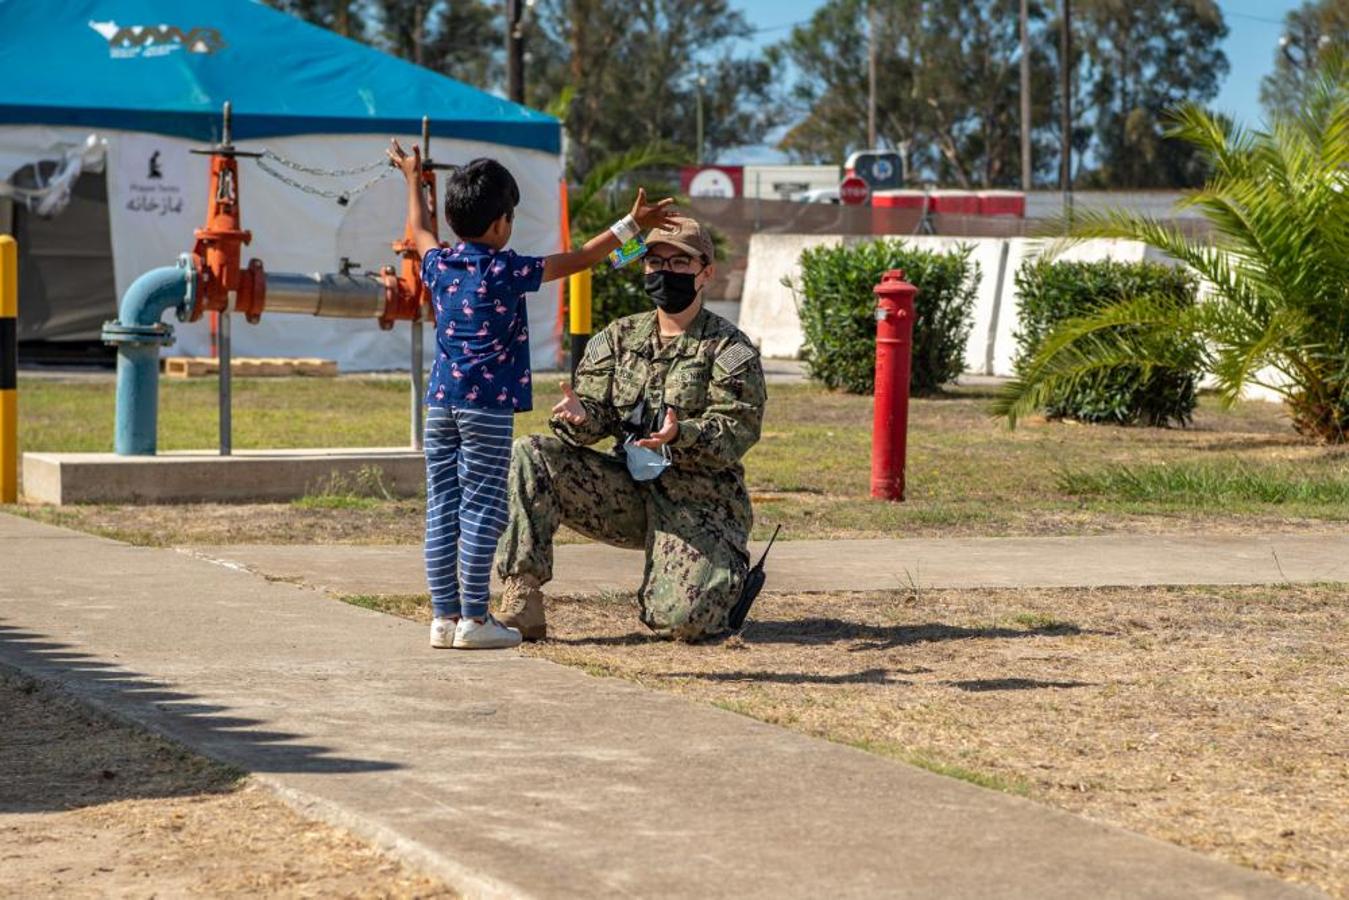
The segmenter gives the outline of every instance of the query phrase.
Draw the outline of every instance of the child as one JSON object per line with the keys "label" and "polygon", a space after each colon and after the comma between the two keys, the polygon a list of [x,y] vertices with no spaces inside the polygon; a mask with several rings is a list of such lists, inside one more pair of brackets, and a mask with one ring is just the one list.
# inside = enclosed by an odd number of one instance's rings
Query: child
{"label": "child", "polygon": [[430,640],[432,648],[479,649],[513,647],[521,642],[520,631],[504,626],[488,613],[488,591],[492,559],[507,518],[506,480],[513,433],[513,414],[533,408],[525,294],[537,291],[542,284],[590,268],[638,232],[667,223],[672,198],[649,206],[641,189],[630,214],[577,251],[541,258],[520,255],[507,249],[520,190],[509,171],[493,159],[477,159],[450,172],[445,188],[445,217],[460,242],[443,248],[432,233],[421,189],[419,150],[406,154],[395,140],[388,154],[407,179],[408,224],[422,258],[422,277],[435,312],[437,353],[428,387],[425,432],[428,488],[425,557],[434,615]]}

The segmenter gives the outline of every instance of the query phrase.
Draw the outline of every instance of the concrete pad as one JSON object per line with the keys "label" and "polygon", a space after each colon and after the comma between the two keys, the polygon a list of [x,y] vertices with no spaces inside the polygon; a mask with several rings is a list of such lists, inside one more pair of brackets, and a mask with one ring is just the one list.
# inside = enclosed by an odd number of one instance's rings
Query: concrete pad
{"label": "concrete pad", "polygon": [[174,451],[152,456],[119,456],[109,453],[25,453],[23,459],[23,491],[28,498],[47,503],[149,503],[283,501],[299,498],[336,476],[350,478],[370,466],[381,470],[385,486],[396,495],[413,495],[425,481],[424,455],[408,448],[336,448],[289,450],[242,450],[224,458],[214,451]]}
{"label": "concrete pad", "polygon": [[1096,897],[1310,897],[1304,889],[1083,818],[636,686],[508,653],[431,652],[423,627],[166,550],[134,547],[0,515],[0,663],[55,683],[101,708],[251,772],[301,808],[386,845],[470,896],[583,897]]}
{"label": "concrete pad", "polygon": [[[895,590],[907,589],[1256,584],[1349,581],[1349,535],[1273,535],[1211,536],[1110,535],[1083,537],[935,539],[826,541],[822,540],[779,541],[766,563],[767,591]],[[338,594],[413,594],[427,591],[420,547],[332,545],[239,545],[190,548],[183,551],[270,577],[296,581]],[[635,591],[642,577],[642,553],[590,543],[556,546],[554,577],[547,590],[560,594],[592,594],[607,591]],[[757,560],[762,543],[750,547]]]}

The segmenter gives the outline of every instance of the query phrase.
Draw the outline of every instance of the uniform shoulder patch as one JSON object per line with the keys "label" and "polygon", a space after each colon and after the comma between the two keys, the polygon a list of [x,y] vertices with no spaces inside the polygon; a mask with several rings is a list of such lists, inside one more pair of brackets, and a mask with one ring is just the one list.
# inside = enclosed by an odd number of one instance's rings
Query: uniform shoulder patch
{"label": "uniform shoulder patch", "polygon": [[757,354],[754,348],[747,344],[738,342],[727,345],[716,357],[714,362],[716,366],[729,375],[734,375],[748,363],[755,358]]}
{"label": "uniform shoulder patch", "polygon": [[612,346],[607,331],[601,331],[600,333],[592,337],[587,343],[584,355],[584,361],[590,364],[598,364],[610,358],[613,354]]}

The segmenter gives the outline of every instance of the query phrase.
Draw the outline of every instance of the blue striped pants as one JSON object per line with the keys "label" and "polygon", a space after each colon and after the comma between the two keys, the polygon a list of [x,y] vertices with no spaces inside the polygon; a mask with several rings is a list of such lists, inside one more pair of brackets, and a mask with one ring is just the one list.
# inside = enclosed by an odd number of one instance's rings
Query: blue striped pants
{"label": "blue striped pants", "polygon": [[430,407],[426,416],[424,442],[427,467],[427,510],[425,560],[434,616],[482,617],[487,615],[491,566],[499,538],[507,521],[507,475],[511,451],[514,415],[511,410]]}

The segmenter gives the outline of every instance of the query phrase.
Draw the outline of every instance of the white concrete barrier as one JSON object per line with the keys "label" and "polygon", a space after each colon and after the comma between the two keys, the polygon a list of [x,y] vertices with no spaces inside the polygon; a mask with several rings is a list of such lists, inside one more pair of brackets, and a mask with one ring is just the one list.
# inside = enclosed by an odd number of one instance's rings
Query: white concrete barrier
{"label": "white concrete barrier", "polygon": [[1088,262],[1107,260],[1134,262],[1149,260],[1166,262],[1168,258],[1138,241],[1107,239],[1090,239],[1058,247],[1053,241],[1028,238],[1005,239],[1008,246],[1007,273],[1000,298],[996,331],[992,340],[991,364],[986,374],[1009,376],[1015,373],[1013,365],[1017,350],[1016,335],[1019,328],[1020,297],[1015,285],[1015,275],[1026,261],[1049,252],[1057,261]]}
{"label": "white concrete barrier", "polygon": [[[973,325],[963,356],[967,373],[1003,376],[1013,376],[1020,303],[1015,283],[1015,274],[1027,260],[1044,253],[1052,253],[1057,260],[1089,262],[1104,260],[1173,262],[1169,257],[1136,240],[1091,239],[1060,246],[1049,240],[1026,238],[965,238],[954,236],[909,236],[902,239],[921,248],[941,253],[963,243],[973,247],[972,257],[980,266]],[[866,236],[757,234],[751,237],[744,290],[740,307],[739,326],[756,344],[766,358],[797,358],[805,343],[798,311],[798,299],[782,282],[784,278],[800,283],[800,254],[809,247],[859,243],[873,238]],[[1249,385],[1242,395],[1250,399],[1281,400],[1275,390]],[[1278,374],[1267,370],[1259,373],[1262,380],[1281,384]],[[1207,285],[1201,284],[1201,300],[1207,293]]]}
{"label": "white concrete barrier", "polygon": [[803,235],[753,234],[750,241],[738,323],[738,327],[756,344],[763,356],[775,358],[798,358],[805,340],[793,291],[782,284],[784,278],[800,282],[800,255],[808,248],[819,246],[836,246],[845,241],[854,242],[855,238],[836,235]]}
{"label": "white concrete barrier", "polygon": [[[966,372],[1004,376],[1012,375],[1020,299],[1015,288],[1015,275],[1024,261],[1052,249],[1058,259],[1074,261],[1166,259],[1140,242],[1102,239],[1085,240],[1060,249],[1040,240],[1021,238],[976,238],[952,236],[910,236],[902,239],[922,249],[943,253],[959,245],[972,246],[972,258],[980,265],[972,327],[964,354]],[[756,344],[766,358],[794,358],[800,355],[805,342],[796,297],[782,280],[800,281],[800,255],[810,247],[857,243],[871,238],[867,236],[757,234],[751,237],[744,290],[740,307],[739,326]]]}
{"label": "white concrete barrier", "polygon": [[[947,236],[913,236],[904,240],[923,250],[944,253],[964,245],[971,249],[971,260],[979,266],[978,282],[975,286],[975,301],[972,326],[967,341],[964,356],[964,371],[980,374],[992,374],[993,338],[999,319],[1000,299],[1006,279],[1010,277],[1011,270],[1006,268],[1007,240],[998,238],[978,238]],[[916,302],[923,302],[920,294]]]}

